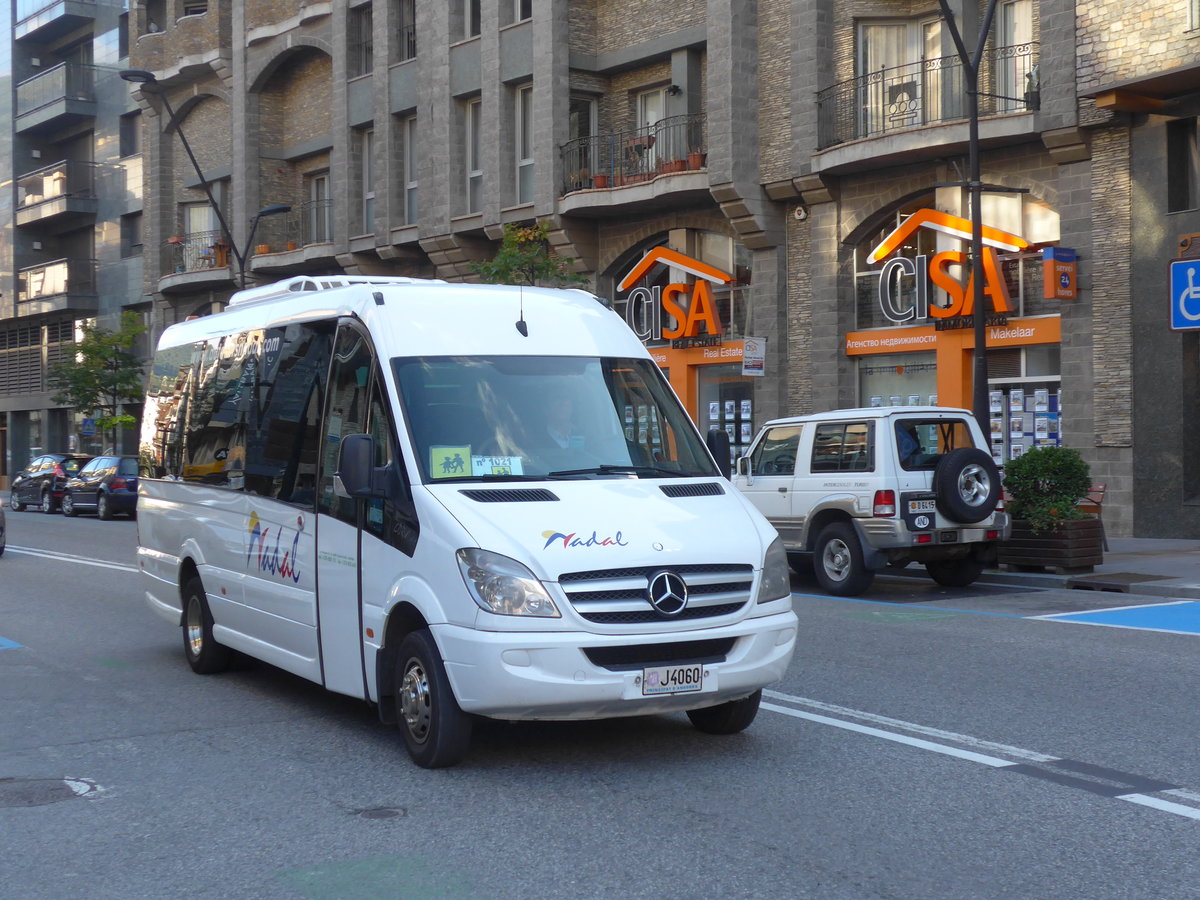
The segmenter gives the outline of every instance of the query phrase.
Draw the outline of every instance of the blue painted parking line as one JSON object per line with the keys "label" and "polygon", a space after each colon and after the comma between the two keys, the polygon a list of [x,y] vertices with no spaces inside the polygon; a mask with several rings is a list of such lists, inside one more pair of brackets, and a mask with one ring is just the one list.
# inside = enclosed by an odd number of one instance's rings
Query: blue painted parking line
{"label": "blue painted parking line", "polygon": [[20,644],[2,637],[0,637],[0,649],[12,649],[21,648]]}
{"label": "blue painted parking line", "polygon": [[1200,601],[1173,601],[1171,602],[1140,606],[1111,608],[1080,613],[1056,614],[1034,617],[1048,620],[1181,634],[1200,634]]}

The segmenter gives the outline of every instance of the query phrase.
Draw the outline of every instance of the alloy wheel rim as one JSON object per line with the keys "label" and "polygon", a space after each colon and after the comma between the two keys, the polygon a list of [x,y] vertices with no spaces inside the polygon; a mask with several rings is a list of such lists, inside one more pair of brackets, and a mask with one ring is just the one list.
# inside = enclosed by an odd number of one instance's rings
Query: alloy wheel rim
{"label": "alloy wheel rim", "polygon": [[958,479],[958,486],[960,497],[972,507],[981,506],[990,492],[990,479],[982,466],[972,464],[964,468]]}
{"label": "alloy wheel rim", "polygon": [[415,659],[410,661],[405,670],[400,690],[400,704],[407,731],[415,742],[422,743],[428,738],[432,715],[432,701],[427,674],[421,662]]}
{"label": "alloy wheel rim", "polygon": [[199,603],[193,598],[189,600],[187,612],[186,633],[187,644],[190,652],[194,658],[199,656],[203,648],[203,622]]}
{"label": "alloy wheel rim", "polygon": [[841,540],[833,540],[826,544],[823,555],[823,561],[825,569],[829,576],[839,581],[843,580],[847,575],[850,564],[850,553],[847,544]]}

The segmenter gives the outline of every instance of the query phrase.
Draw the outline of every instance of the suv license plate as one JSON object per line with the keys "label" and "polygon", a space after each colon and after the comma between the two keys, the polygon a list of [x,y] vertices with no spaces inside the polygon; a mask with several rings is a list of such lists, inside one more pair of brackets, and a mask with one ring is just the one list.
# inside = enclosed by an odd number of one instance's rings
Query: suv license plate
{"label": "suv license plate", "polygon": [[703,665],[697,664],[644,668],[642,675],[642,695],[654,695],[676,693],[698,692],[703,689],[704,677]]}
{"label": "suv license plate", "polygon": [[924,513],[936,511],[936,501],[932,499],[924,499],[920,500],[909,500],[908,508],[910,513]]}

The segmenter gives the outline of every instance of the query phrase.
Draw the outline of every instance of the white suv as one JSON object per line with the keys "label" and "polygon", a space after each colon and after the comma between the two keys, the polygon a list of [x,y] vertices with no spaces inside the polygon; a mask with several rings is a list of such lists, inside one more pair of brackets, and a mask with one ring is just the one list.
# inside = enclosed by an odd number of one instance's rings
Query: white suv
{"label": "white suv", "polygon": [[747,454],[739,459],[732,481],[777,528],[794,569],[809,552],[817,579],[825,590],[838,595],[858,595],[867,589],[880,569],[920,562],[940,585],[965,586],[975,581],[988,563],[995,562],[997,543],[1009,536],[1009,519],[1002,509],[1000,474],[972,412],[941,407],[892,407],[842,410],[772,420],[763,426]]}

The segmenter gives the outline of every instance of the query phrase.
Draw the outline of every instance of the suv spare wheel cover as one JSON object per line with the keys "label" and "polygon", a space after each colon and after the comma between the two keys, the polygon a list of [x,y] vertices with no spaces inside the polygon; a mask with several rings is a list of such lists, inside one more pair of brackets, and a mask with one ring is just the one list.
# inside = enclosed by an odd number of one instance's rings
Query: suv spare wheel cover
{"label": "suv spare wheel cover", "polygon": [[958,522],[969,523],[979,522],[991,515],[1000,497],[1000,480],[998,468],[989,454],[977,448],[958,448],[944,455],[935,469],[933,481],[938,511],[947,518]]}

